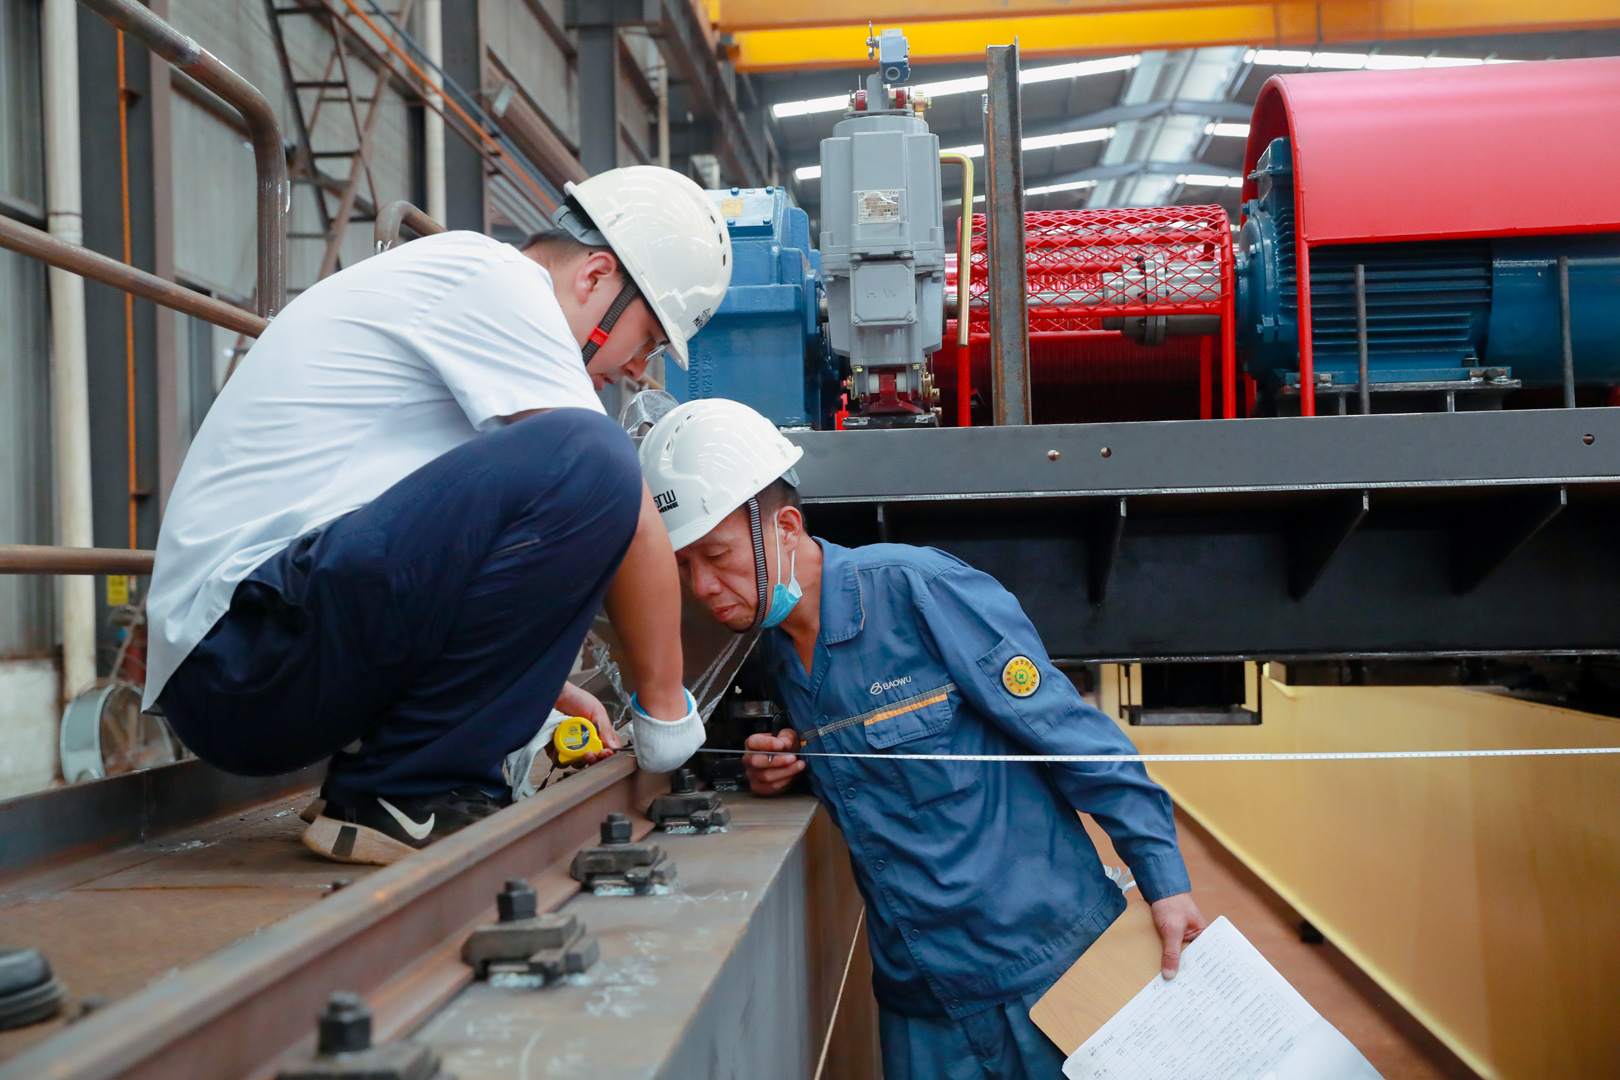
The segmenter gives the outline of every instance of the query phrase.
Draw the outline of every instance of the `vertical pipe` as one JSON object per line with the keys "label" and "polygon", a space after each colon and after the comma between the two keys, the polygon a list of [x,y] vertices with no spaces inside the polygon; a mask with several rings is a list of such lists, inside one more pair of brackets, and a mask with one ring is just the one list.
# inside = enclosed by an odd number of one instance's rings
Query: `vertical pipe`
{"label": "vertical pipe", "polygon": [[1199,340],[1200,419],[1212,419],[1213,402],[1212,338],[1205,334]]}
{"label": "vertical pipe", "polygon": [[[1229,229],[1222,242],[1222,284],[1224,296],[1221,313],[1222,416],[1226,419],[1236,418],[1238,377],[1236,361],[1235,326],[1235,297],[1236,293],[1235,262]],[[1245,401],[1245,416],[1249,406]]]}
{"label": "vertical pipe", "polygon": [[[176,208],[174,204],[171,75],[167,61],[149,52],[146,58],[148,92],[147,107],[151,126],[154,259],[153,272],[157,278],[173,281],[177,278],[174,249]],[[184,451],[183,435],[189,435],[189,425],[183,430],[179,411],[178,352],[180,321],[171,310],[156,311],[155,328],[156,437],[158,478],[157,491],[159,519],[166,508],[168,499],[177,478]],[[160,17],[167,18],[168,0],[151,0],[152,11]]]}
{"label": "vertical pipe", "polygon": [[[433,88],[428,95],[424,134],[425,196],[428,216],[438,222],[448,221],[445,167],[445,132],[441,89],[443,57],[442,0],[424,0],[422,11],[423,49],[429,62],[427,72]],[[383,82],[379,79],[379,94]]]}
{"label": "vertical pipe", "polygon": [[1568,260],[1567,256],[1558,256],[1558,278],[1564,400],[1564,407],[1573,409],[1576,405],[1574,368],[1571,326],[1571,313]]}
{"label": "vertical pipe", "polygon": [[1370,400],[1368,328],[1366,295],[1365,270],[1364,264],[1357,263],[1354,268],[1357,329],[1358,363],[1358,388],[1361,414],[1365,415],[1370,414]]}
{"label": "vertical pipe", "polygon": [[958,164],[962,170],[962,198],[958,226],[957,265],[957,338],[956,347],[958,414],[958,427],[971,426],[971,364],[969,343],[972,273],[972,235],[974,176],[972,159],[964,153],[941,153],[941,161]]}
{"label": "vertical pipe", "polygon": [[[83,277],[53,266],[49,273],[52,326],[52,383],[55,430],[55,470],[59,544],[71,547],[93,547],[86,326]],[[80,149],[77,5],[73,0],[45,0],[43,7],[45,108],[49,232],[58,239],[77,246],[83,243]],[[93,577],[65,577],[60,580],[64,699],[89,686],[96,678],[95,650],[96,618]]]}
{"label": "vertical pipe", "polygon": [[[133,294],[125,292],[123,296],[125,343],[125,408],[127,468],[127,516],[128,548],[138,548],[138,489],[136,382],[136,355]],[[128,113],[133,94],[128,85],[125,34],[121,30],[115,31],[120,162],[121,222],[123,262],[133,266]]]}
{"label": "vertical pipe", "polygon": [[667,59],[660,52],[658,56],[656,90],[658,102],[657,121],[657,162],[660,167],[670,168],[669,77],[669,68]]}
{"label": "vertical pipe", "polygon": [[995,400],[995,424],[1031,424],[1032,414],[1027,307],[1027,280],[1019,70],[1019,49],[1016,44],[987,48],[988,86],[984,101],[986,147],[988,300],[990,321],[992,388]]}
{"label": "vertical pipe", "polygon": [[1309,255],[1301,226],[1296,234],[1299,353],[1299,374],[1301,409],[1301,416],[1316,416],[1315,399],[1315,383],[1311,303],[1309,284]]}

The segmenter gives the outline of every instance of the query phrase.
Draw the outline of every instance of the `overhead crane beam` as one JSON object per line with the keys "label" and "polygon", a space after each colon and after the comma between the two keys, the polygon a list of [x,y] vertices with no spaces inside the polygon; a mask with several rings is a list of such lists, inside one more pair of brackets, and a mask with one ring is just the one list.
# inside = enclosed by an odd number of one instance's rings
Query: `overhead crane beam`
{"label": "overhead crane beam", "polygon": [[828,0],[812,6],[771,4],[764,0],[721,0],[718,30],[734,33],[733,57],[739,72],[867,66],[867,22],[906,26],[913,63],[982,60],[986,44],[1018,40],[1023,58],[1239,44],[1312,47],[1340,43],[1620,27],[1620,10],[1612,0],[1552,0],[1529,6],[1521,0],[1471,0],[1466,4],[1437,0],[1287,0],[1274,3],[1188,4],[1171,1],[1119,11],[1121,4],[1096,0],[892,0],[877,10],[845,0]]}

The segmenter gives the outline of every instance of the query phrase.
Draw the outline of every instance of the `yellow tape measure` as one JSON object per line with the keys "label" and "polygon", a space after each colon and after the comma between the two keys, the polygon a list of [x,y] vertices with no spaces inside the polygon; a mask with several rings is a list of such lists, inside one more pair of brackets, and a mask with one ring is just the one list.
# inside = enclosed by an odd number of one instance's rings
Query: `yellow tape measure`
{"label": "yellow tape measure", "polygon": [[558,763],[567,766],[581,759],[588,754],[602,752],[604,747],[597,730],[590,720],[580,717],[570,717],[559,724],[552,737]]}

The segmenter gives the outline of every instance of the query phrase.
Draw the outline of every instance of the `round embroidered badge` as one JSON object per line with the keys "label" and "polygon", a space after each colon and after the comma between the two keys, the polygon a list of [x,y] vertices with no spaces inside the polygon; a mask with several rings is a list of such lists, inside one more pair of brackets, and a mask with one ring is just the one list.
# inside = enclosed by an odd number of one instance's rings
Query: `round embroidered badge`
{"label": "round embroidered badge", "polygon": [[1002,674],[1002,681],[1007,691],[1015,697],[1023,698],[1034,694],[1040,685],[1040,674],[1036,666],[1027,656],[1019,655],[1010,659],[1004,667]]}

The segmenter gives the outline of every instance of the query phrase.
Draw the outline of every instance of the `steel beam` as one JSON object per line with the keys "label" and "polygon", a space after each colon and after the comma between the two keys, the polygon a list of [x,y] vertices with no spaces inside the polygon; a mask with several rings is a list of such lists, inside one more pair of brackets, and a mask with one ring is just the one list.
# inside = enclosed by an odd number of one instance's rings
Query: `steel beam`
{"label": "steel beam", "polygon": [[[758,12],[769,7],[768,0],[722,0],[720,29],[735,32],[738,71],[797,70],[868,66],[865,44],[868,22],[906,27],[913,62],[972,61],[981,55],[985,42],[1018,39],[1026,58],[1263,43],[1271,47],[1319,48],[1341,43],[1609,28],[1620,26],[1620,12],[1603,0],[1556,0],[1530,7],[1517,0],[1473,0],[1466,4],[1412,4],[1405,0],[1369,0],[1357,3],[1303,0],[1190,6],[1171,1],[1122,11],[1123,3],[1108,4],[1116,10],[1079,10],[1062,0],[947,0],[940,6],[928,0],[895,0],[928,9],[917,15],[894,13],[894,6],[856,8],[846,0],[814,5],[776,5],[769,25]],[[775,28],[747,30],[739,23],[746,12],[753,23]]]}
{"label": "steel beam", "polygon": [[1476,589],[1514,554],[1526,545],[1568,507],[1568,489],[1562,485],[1554,487],[1531,487],[1507,491],[1499,498],[1465,509],[1459,516],[1452,538],[1453,587],[1460,595]]}
{"label": "steel beam", "polygon": [[727,171],[727,181],[745,186],[764,186],[768,177],[768,163],[760,139],[749,129],[735,95],[730,62],[722,66],[706,17],[700,18],[693,0],[661,0],[660,20],[654,31],[662,40],[664,54],[696,113],[714,116],[718,138],[714,150]]}
{"label": "steel beam", "polygon": [[1288,548],[1289,592],[1296,600],[1305,596],[1327,568],[1329,564],[1370,511],[1370,493],[1363,490],[1358,492],[1336,493],[1319,505],[1303,507],[1290,530]]}
{"label": "steel beam", "polygon": [[580,163],[586,173],[592,175],[618,167],[618,141],[619,26],[645,25],[656,20],[657,5],[636,0],[570,0],[565,6],[564,24],[577,34],[577,54],[580,145],[579,153]]}
{"label": "steel beam", "polygon": [[[445,140],[446,227],[483,232],[486,227],[486,160],[481,149],[462,138]],[[483,57],[479,0],[443,0],[441,10],[443,69],[448,78],[475,94],[482,85]],[[447,130],[456,130],[456,126],[447,122]]]}
{"label": "steel beam", "polygon": [[1620,409],[1547,410],[978,428],[893,432],[788,434],[807,453],[797,466],[813,532],[840,543],[897,542],[938,546],[993,574],[1020,598],[1053,655],[1088,660],[1228,659],[1276,657],[1620,652],[1612,615],[1620,605],[1620,469],[1601,447],[1620,446]]}
{"label": "steel beam", "polygon": [[0,879],[9,881],[36,868],[141,841],[208,820],[241,808],[318,785],[324,774],[324,763],[271,778],[248,778],[229,775],[195,758],[158,767],[0,800]]}
{"label": "steel beam", "polygon": [[1024,215],[1024,193],[1018,44],[987,48],[988,83],[985,110],[988,290],[994,423],[998,425],[1030,424],[1031,410]]}
{"label": "steel beam", "polygon": [[[303,1041],[313,1026],[314,1005],[339,988],[376,996],[378,1034],[412,1023],[471,977],[457,955],[464,929],[489,919],[499,882],[565,864],[575,849],[592,840],[607,812],[635,813],[652,794],[638,792],[635,762],[620,755],[447,838],[426,851],[369,876],[365,886],[334,894],[306,914],[247,938],[143,992],[109,1006],[0,1066],[0,1080],[45,1075],[83,1080],[119,1077],[232,1077],[260,1075],[281,1053]],[[642,818],[638,833],[651,828]]]}

